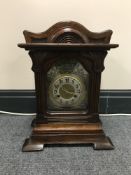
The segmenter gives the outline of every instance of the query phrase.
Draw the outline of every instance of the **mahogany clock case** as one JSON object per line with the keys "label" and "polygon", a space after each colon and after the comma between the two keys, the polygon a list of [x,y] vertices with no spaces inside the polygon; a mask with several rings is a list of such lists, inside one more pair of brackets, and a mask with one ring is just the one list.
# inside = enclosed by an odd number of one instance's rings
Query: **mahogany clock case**
{"label": "mahogany clock case", "polygon": [[[46,31],[41,33],[33,33],[28,31],[24,31],[26,43],[18,44],[19,47],[29,50],[29,54],[33,64],[32,69],[35,75],[35,85],[37,104],[36,108],[37,110],[37,115],[32,124],[33,130],[30,138],[26,140],[23,147],[23,151],[32,151],[43,150],[44,144],[70,144],[89,143],[93,145],[95,149],[112,149],[113,146],[109,138],[104,134],[98,112],[100,87],[101,74],[104,69],[104,60],[107,54],[107,50],[118,47],[118,44],[109,44],[112,33],[111,29],[100,33],[92,33],[79,23],[71,21],[72,22],[58,22]],[[63,82],[62,86],[57,82]],[[83,88],[80,93],[80,87],[84,87]],[[54,88],[55,85],[58,89]]]}

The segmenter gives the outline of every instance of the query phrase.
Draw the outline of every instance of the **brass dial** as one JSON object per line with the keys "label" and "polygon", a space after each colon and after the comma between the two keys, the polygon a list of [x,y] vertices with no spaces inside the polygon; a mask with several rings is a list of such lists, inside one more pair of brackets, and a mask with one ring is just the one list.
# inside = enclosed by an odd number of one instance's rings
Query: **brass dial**
{"label": "brass dial", "polygon": [[62,107],[71,107],[76,106],[82,103],[83,100],[85,96],[85,86],[81,78],[78,76],[74,74],[62,74],[55,77],[52,81],[49,88],[49,97],[52,102],[55,106]]}

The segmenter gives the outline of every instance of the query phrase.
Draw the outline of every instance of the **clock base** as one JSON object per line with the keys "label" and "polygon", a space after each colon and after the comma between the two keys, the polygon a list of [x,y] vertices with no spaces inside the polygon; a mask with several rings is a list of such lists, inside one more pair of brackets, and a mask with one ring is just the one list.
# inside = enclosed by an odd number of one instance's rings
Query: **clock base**
{"label": "clock base", "polygon": [[[52,142],[48,142],[44,141],[47,139],[43,136],[41,139],[41,136],[37,138],[32,138],[32,137],[25,140],[25,142],[22,149],[23,152],[28,152],[39,151],[43,151],[44,149],[44,145],[47,144],[45,145],[53,144],[72,144],[70,145],[74,144],[77,145],[75,144],[80,144],[93,146],[93,149],[96,150],[113,150],[114,148],[114,147],[109,137],[97,138],[99,137],[95,138],[92,138],[94,139],[89,138],[89,134],[88,136],[87,134],[86,139],[82,139],[78,140],[76,137],[74,140],[70,141],[69,140],[65,141],[57,141]],[[59,140],[60,138],[60,137],[55,137],[56,140]],[[61,136],[61,137],[62,140],[63,136]],[[82,135],[79,137],[83,137]],[[43,138],[43,142],[42,140]]]}
{"label": "clock base", "polygon": [[31,134],[30,138],[26,139],[22,149],[23,152],[37,151],[41,151],[44,149],[44,145],[55,144],[81,144],[88,144],[93,146],[94,150],[110,150],[114,149],[114,147],[109,137],[106,136],[102,128],[102,124],[101,122],[97,122],[95,123],[42,123],[36,124],[33,128],[32,134]]}

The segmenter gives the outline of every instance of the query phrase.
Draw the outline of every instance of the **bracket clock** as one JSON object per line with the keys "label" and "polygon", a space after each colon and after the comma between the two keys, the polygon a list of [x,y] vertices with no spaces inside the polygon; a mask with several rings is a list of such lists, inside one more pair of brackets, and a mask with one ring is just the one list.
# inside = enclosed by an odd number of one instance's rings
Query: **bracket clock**
{"label": "bracket clock", "polygon": [[19,47],[24,48],[29,51],[29,56],[31,57],[33,64],[32,69],[35,76],[35,88],[37,105],[36,108],[37,113],[35,118],[32,122],[32,132],[30,137],[26,139],[22,151],[36,151],[43,150],[44,145],[53,144],[92,144],[94,149],[114,149],[113,145],[110,139],[105,134],[102,128],[102,123],[99,118],[98,108],[99,106],[99,98],[100,88],[101,74],[104,69],[104,60],[107,54],[107,51],[118,46],[117,44],[110,44],[112,32],[113,31],[109,30],[99,33],[93,33],[77,22],[70,21],[68,22],[61,22],[57,23],[44,32],[40,33],[33,33],[28,31],[24,31],[24,35],[26,42],[18,44]]}

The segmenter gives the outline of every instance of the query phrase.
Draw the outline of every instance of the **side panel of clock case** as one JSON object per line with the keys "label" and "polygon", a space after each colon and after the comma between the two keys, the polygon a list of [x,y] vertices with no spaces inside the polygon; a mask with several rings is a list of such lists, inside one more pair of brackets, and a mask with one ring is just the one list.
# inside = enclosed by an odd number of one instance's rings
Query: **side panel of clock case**
{"label": "side panel of clock case", "polygon": [[47,81],[46,85],[47,89],[47,106],[48,112],[60,112],[64,110],[65,111],[81,111],[79,110],[85,111],[83,110],[88,111],[88,98],[89,78],[89,74],[78,60],[71,58],[73,59],[66,59],[62,58],[55,62],[55,64],[51,67],[47,73]]}

